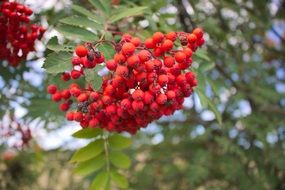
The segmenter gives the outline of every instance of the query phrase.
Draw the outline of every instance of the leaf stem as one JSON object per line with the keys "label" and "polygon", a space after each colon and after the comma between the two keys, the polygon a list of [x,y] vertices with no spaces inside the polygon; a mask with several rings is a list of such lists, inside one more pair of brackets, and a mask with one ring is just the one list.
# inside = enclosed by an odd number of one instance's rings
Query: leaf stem
{"label": "leaf stem", "polygon": [[110,162],[109,155],[109,151],[108,147],[109,149],[108,135],[107,133],[105,137],[104,135],[104,146],[106,161],[106,168],[107,172],[110,172]]}

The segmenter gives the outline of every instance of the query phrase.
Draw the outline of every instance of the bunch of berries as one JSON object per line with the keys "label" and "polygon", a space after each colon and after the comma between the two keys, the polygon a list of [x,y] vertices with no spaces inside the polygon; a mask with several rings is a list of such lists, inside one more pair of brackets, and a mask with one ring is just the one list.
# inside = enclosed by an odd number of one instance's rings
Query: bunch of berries
{"label": "bunch of berries", "polygon": [[15,148],[20,149],[24,149],[22,148],[27,147],[32,139],[31,131],[29,127],[26,123],[24,123],[17,121],[17,119],[11,115],[7,115],[1,120],[0,121],[0,139],[5,139],[8,143],[8,141],[12,142],[12,146]]}
{"label": "bunch of berries", "polygon": [[18,66],[21,61],[26,59],[28,53],[34,50],[34,44],[36,39],[41,39],[45,30],[45,29],[39,26],[35,25],[31,25],[29,17],[34,12],[30,8],[16,2],[10,2],[7,0],[2,0],[0,3],[0,34],[1,32],[0,39],[0,60],[7,60],[10,65],[15,67]]}
{"label": "bunch of berries", "polygon": [[[145,127],[151,122],[158,119],[164,115],[171,115],[175,111],[183,108],[184,98],[190,96],[197,83],[195,76],[189,69],[192,62],[192,54],[198,47],[204,45],[203,29],[197,28],[190,33],[180,32],[170,32],[166,34],[159,32],[154,33],[152,38],[147,39],[142,43],[140,39],[129,34],[124,34],[119,43],[113,44],[116,51],[113,59],[105,61],[103,54],[97,51],[89,42],[84,46],[80,45],[75,50],[75,55],[72,60],[73,67],[73,71],[63,73],[62,78],[65,81],[71,79],[77,79],[85,75],[84,70],[94,68],[98,64],[104,63],[110,72],[107,76],[104,76],[101,88],[96,91],[88,84],[84,87],[74,82],[66,89],[60,90],[53,84],[48,86],[48,93],[52,95],[52,100],[56,102],[64,101],[60,105],[61,111],[67,111],[66,116],[67,120],[80,122],[82,127],[97,127],[104,128],[109,131],[114,131],[119,132],[126,131],[132,134],[136,133],[138,129]],[[174,44],[177,40],[182,46],[175,48]],[[73,106],[74,109],[68,110]]]}

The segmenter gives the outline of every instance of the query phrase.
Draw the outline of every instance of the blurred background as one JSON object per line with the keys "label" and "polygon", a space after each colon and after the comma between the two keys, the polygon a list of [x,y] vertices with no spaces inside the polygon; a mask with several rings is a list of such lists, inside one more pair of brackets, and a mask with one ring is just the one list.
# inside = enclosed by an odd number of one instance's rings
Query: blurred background
{"label": "blurred background", "polygon": [[[189,32],[197,26],[204,28],[206,43],[193,60],[199,80],[199,92],[186,99],[183,111],[177,111],[172,117],[164,117],[132,137],[133,145],[127,152],[132,159],[132,167],[126,173],[130,185],[129,189],[140,190],[170,190],[174,189],[185,190],[256,190],[285,190],[285,50],[285,0],[280,0],[112,0],[113,8],[123,7],[148,6],[147,12],[139,16],[124,19],[116,25],[120,30],[144,38],[156,31],[182,31]],[[44,47],[53,36],[57,36],[60,42],[64,41],[64,35],[58,32],[57,27],[60,19],[73,14],[71,4],[79,4],[88,8],[88,2],[83,0],[27,0],[22,2],[34,9],[33,21],[49,28],[43,40],[36,43],[37,52],[29,54],[29,60],[18,68],[7,67],[7,62],[1,61],[0,69],[0,190],[24,190],[28,189],[55,190],[77,190],[86,189],[90,183],[89,179],[72,174],[73,165],[68,162],[74,150],[86,144],[86,141],[71,138],[72,133],[80,128],[77,124],[65,122],[64,116],[46,93],[46,87],[50,80],[42,67],[45,57],[49,51]]]}

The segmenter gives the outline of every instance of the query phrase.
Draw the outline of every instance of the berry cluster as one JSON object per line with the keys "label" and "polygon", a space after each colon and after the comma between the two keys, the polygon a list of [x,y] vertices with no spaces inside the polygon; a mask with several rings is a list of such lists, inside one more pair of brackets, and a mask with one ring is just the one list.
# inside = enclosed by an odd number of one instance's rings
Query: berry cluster
{"label": "berry cluster", "polygon": [[17,67],[21,61],[26,59],[28,53],[34,50],[34,44],[36,39],[41,39],[45,30],[45,29],[39,26],[35,25],[31,25],[29,17],[33,12],[30,8],[16,2],[10,2],[7,0],[2,0],[0,3],[0,34],[1,32],[0,39],[0,60],[7,60],[11,66]]}
{"label": "berry cluster", "polygon": [[26,123],[19,122],[14,116],[10,115],[6,115],[1,121],[0,119],[0,139],[5,139],[8,143],[9,139],[12,143],[12,146],[15,148],[20,149],[24,149],[22,148],[27,147],[32,139],[31,131],[29,127]]}
{"label": "berry cluster", "polygon": [[[110,73],[106,76],[104,76],[101,88],[97,91],[92,89],[90,83],[83,87],[76,83],[72,83],[68,89],[59,90],[54,84],[48,86],[48,93],[52,95],[52,100],[56,102],[65,101],[59,105],[62,111],[67,111],[66,116],[67,120],[80,122],[82,127],[99,127],[118,132],[126,131],[133,134],[141,127],[145,127],[151,122],[159,118],[164,115],[170,115],[183,107],[184,98],[190,96],[194,87],[198,84],[194,74],[188,70],[192,62],[192,54],[198,47],[204,45],[203,29],[197,28],[191,33],[179,32],[170,32],[166,34],[159,32],[154,33],[152,38],[146,39],[143,44],[140,39],[129,34],[124,34],[119,43],[113,43],[116,53],[112,59],[105,62],[103,53],[96,51],[96,46],[88,44],[77,46],[72,62],[73,66],[73,71],[63,73],[62,78],[65,81],[71,79],[77,79],[84,74],[84,70],[93,68],[98,64],[105,63]],[[73,103],[76,102],[76,110],[68,111]],[[175,41],[182,46],[174,48]]]}

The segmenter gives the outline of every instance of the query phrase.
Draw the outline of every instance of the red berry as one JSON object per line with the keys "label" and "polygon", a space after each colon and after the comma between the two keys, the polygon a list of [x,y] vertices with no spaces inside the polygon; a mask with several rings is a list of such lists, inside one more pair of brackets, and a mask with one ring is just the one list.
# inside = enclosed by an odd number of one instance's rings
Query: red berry
{"label": "red berry", "polygon": [[163,55],[164,54],[164,50],[160,47],[156,47],[154,50],[153,55],[157,57],[159,57]]}
{"label": "red berry", "polygon": [[201,39],[198,39],[196,43],[197,43],[198,46],[202,46],[205,42],[204,38],[199,38]]}
{"label": "red berry", "polygon": [[65,102],[63,102],[60,106],[60,110],[64,112],[68,110],[70,107],[69,103]]}
{"label": "red berry", "polygon": [[57,89],[56,85],[52,84],[48,86],[47,89],[48,93],[51,94],[55,94],[57,90]]}
{"label": "red berry", "polygon": [[135,50],[135,46],[131,43],[125,43],[122,47],[122,53],[125,55],[129,55],[133,54]]}
{"label": "red berry", "polygon": [[132,98],[135,100],[142,100],[144,96],[144,92],[142,90],[139,89],[135,90],[132,94]]}
{"label": "red berry", "polygon": [[122,39],[124,41],[125,41],[129,42],[132,38],[132,36],[130,34],[126,33],[127,34],[123,34]]}
{"label": "red berry", "polygon": [[141,40],[139,38],[135,37],[133,38],[132,38],[130,42],[135,46],[137,47],[138,46],[141,44]]}
{"label": "red berry", "polygon": [[94,118],[90,120],[89,123],[90,128],[95,128],[99,123],[98,119],[96,118]]}
{"label": "red berry", "polygon": [[74,119],[74,112],[67,112],[66,115],[66,119],[70,121],[73,121]]}
{"label": "red berry", "polygon": [[150,39],[146,39],[144,44],[146,48],[152,49],[156,46],[155,45],[152,38],[148,38]]}
{"label": "red berry", "polygon": [[165,51],[170,51],[173,47],[173,42],[171,40],[165,39],[167,40],[164,40],[161,46],[164,51],[167,52]]}
{"label": "red berry", "polygon": [[144,107],[144,103],[141,101],[136,101],[138,100],[132,102],[132,106],[133,110],[137,112],[142,110]]}
{"label": "red berry", "polygon": [[151,103],[150,108],[151,110],[157,112],[159,110],[159,106],[156,102],[152,102],[154,103]]}
{"label": "red berry", "polygon": [[192,33],[196,35],[198,39],[199,38],[202,38],[204,33],[202,29],[201,28],[198,28],[194,29]]}
{"label": "red berry", "polygon": [[117,53],[116,55],[115,53],[114,59],[116,63],[121,64],[125,62],[126,60],[125,56],[123,54],[119,53]]}
{"label": "red berry", "polygon": [[90,94],[90,98],[93,102],[94,101],[98,100],[99,96],[100,95],[96,92],[91,92]]}
{"label": "red berry", "polygon": [[170,32],[165,35],[165,36],[168,40],[175,41],[176,37],[176,33],[174,32]]}
{"label": "red berry", "polygon": [[176,96],[176,93],[172,90],[170,90],[166,92],[166,95],[169,100],[173,100]]}
{"label": "red berry", "polygon": [[145,62],[151,59],[151,53],[149,51],[145,50],[141,50],[138,55],[141,62]]}
{"label": "red berry", "polygon": [[167,96],[164,94],[159,94],[157,98],[156,97],[156,102],[157,104],[162,105],[166,103],[167,101]]}
{"label": "red berry", "polygon": [[77,97],[81,94],[81,90],[77,87],[72,87],[71,89],[70,87],[70,92],[72,96]]}
{"label": "red berry", "polygon": [[88,52],[85,46],[81,45],[78,45],[75,50],[75,53],[80,57],[85,57],[88,53]]}
{"label": "red berry", "polygon": [[70,73],[64,72],[61,76],[61,80],[66,81],[70,80],[70,77],[71,79]]}
{"label": "red berry", "polygon": [[128,66],[132,68],[135,68],[139,66],[140,62],[140,60],[138,56],[137,55],[134,55],[130,56],[127,60]]}
{"label": "red berry", "polygon": [[75,112],[74,115],[74,120],[78,122],[81,122],[83,120],[83,116],[82,112]]}
{"label": "red berry", "polygon": [[167,84],[168,82],[168,76],[166,75],[160,75],[158,78],[158,84],[161,86],[163,86]]}
{"label": "red berry", "polygon": [[187,47],[188,48],[184,48],[183,51],[188,59],[190,56],[191,58],[192,54],[193,54],[191,49]]}
{"label": "red berry", "polygon": [[177,52],[175,54],[175,59],[178,63],[185,62],[186,61],[186,57],[185,53],[181,52],[181,51]]}
{"label": "red berry", "polygon": [[176,79],[177,84],[181,86],[185,85],[187,81],[186,82],[186,78],[185,75],[181,74],[177,76]]}
{"label": "red berry", "polygon": [[195,43],[197,39],[196,35],[192,34],[190,34],[186,37],[188,38],[188,42],[191,43]]}
{"label": "red berry", "polygon": [[105,58],[103,54],[101,52],[99,57],[95,57],[95,61],[94,59],[95,63],[99,64],[104,62],[105,60]]}
{"label": "red berry", "polygon": [[87,101],[89,97],[88,94],[84,93],[80,94],[77,98],[78,102],[83,102]]}
{"label": "red berry", "polygon": [[113,71],[116,70],[117,66],[117,62],[116,64],[115,60],[112,59],[106,62],[106,66],[109,70]]}
{"label": "red berry", "polygon": [[71,78],[73,79],[77,79],[81,76],[81,72],[77,70],[72,70],[71,73]]}
{"label": "red berry", "polygon": [[164,65],[169,68],[173,66],[175,63],[175,59],[174,58],[170,56],[166,56],[164,59]]}
{"label": "red berry", "polygon": [[129,72],[127,67],[125,66],[119,65],[118,67],[117,65],[116,74],[117,74],[122,77],[127,77],[128,76],[128,72]]}
{"label": "red berry", "polygon": [[65,99],[69,99],[71,95],[69,90],[67,89],[66,89],[62,91],[61,94],[62,98]]}
{"label": "red berry", "polygon": [[150,60],[150,61],[145,62],[145,67],[147,71],[148,72],[152,72],[154,70],[154,66],[155,66],[153,61]]}
{"label": "red berry", "polygon": [[52,100],[56,102],[59,102],[61,99],[62,98],[60,92],[57,92],[52,95]]}
{"label": "red berry", "polygon": [[108,84],[104,90],[104,95],[113,95],[115,91],[114,87],[110,84],[109,85]]}
{"label": "red berry", "polygon": [[143,102],[146,104],[150,104],[154,101],[154,97],[150,92],[146,91],[144,94]]}
{"label": "red berry", "polygon": [[123,110],[126,110],[130,108],[131,107],[131,103],[129,99],[123,99],[120,104]]}
{"label": "red berry", "polygon": [[111,97],[107,95],[105,95],[102,97],[102,101],[104,105],[109,105],[112,101]]}
{"label": "red berry", "polygon": [[78,65],[82,64],[82,61],[80,57],[73,57],[72,60],[72,64],[74,65]]}
{"label": "red berry", "polygon": [[164,38],[164,34],[160,32],[155,32],[152,37],[153,42],[154,44],[161,43]]}
{"label": "red berry", "polygon": [[186,74],[185,72],[185,77],[188,83],[190,83],[195,79],[195,75],[191,72],[187,72]]}

